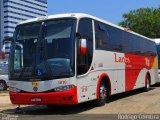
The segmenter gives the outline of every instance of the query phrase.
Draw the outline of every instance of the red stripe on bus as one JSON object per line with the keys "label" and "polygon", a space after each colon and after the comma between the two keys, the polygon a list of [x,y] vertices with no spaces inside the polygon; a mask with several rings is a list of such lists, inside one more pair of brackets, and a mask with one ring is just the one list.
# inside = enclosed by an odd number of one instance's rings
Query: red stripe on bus
{"label": "red stripe on bus", "polygon": [[20,93],[10,92],[10,97],[12,104],[16,104],[27,105],[31,104],[30,105],[34,104],[37,105],[69,105],[78,104],[77,93],[77,87],[74,87],[73,89],[61,92],[57,92],[41,93]]}
{"label": "red stripe on bus", "polygon": [[142,56],[132,55],[126,54],[125,56],[127,59],[128,57],[130,62],[127,62],[125,66],[125,84],[126,82],[125,90],[128,91],[133,90],[134,87],[136,83],[138,77],[142,69],[146,68],[147,70],[147,71],[151,69],[153,65],[154,61],[154,58],[150,57]]}

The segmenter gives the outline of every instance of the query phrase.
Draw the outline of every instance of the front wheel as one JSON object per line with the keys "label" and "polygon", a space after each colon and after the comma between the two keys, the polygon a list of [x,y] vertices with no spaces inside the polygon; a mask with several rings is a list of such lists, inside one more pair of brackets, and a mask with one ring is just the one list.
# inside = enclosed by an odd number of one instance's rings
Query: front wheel
{"label": "front wheel", "polygon": [[107,85],[106,87],[103,81],[101,81],[99,88],[99,98],[98,99],[94,101],[96,106],[101,106],[105,105],[106,101],[107,103],[109,99],[109,91],[107,89]]}
{"label": "front wheel", "polygon": [[147,92],[151,89],[150,88],[151,84],[150,79],[148,75],[146,78],[144,91]]}

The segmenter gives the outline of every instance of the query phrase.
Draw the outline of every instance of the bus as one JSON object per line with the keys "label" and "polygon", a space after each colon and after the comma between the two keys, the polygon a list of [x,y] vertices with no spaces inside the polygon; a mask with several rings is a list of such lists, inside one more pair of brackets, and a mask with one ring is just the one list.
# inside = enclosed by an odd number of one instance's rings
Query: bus
{"label": "bus", "polygon": [[158,60],[158,75],[160,80],[160,38],[156,38],[158,39],[154,39],[156,43],[157,48]]}
{"label": "bus", "polygon": [[138,34],[128,29],[117,26],[99,18],[87,14],[79,13],[72,13],[70,14],[60,14],[36,18],[25,21],[17,25],[14,33],[13,40],[11,44],[11,49],[9,61],[9,77],[10,81],[9,88],[10,99],[13,104],[22,105],[28,105],[32,104],[37,105],[74,105],[89,101],[94,101],[95,105],[101,106],[108,102],[110,96],[116,94],[141,88],[147,91],[150,89],[150,86],[158,82],[158,60],[155,41],[153,40]]}

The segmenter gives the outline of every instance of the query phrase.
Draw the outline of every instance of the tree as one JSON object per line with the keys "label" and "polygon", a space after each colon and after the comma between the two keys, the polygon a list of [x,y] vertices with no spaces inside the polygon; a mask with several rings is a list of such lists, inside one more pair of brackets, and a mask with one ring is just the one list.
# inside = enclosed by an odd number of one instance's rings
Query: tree
{"label": "tree", "polygon": [[119,23],[120,26],[131,29],[133,31],[148,37],[153,38],[160,38],[160,7],[158,8],[141,8],[136,10],[132,10],[128,13],[124,13],[123,16],[124,20]]}

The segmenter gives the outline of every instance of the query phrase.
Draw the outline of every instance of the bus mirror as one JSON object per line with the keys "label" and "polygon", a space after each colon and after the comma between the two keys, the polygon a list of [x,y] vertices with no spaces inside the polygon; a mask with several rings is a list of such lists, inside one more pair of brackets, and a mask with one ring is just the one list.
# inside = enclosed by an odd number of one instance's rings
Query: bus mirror
{"label": "bus mirror", "polygon": [[76,34],[76,38],[79,39],[83,38],[81,37],[81,33],[77,32]]}
{"label": "bus mirror", "polygon": [[87,48],[86,39],[80,39],[79,42],[79,50],[81,55],[85,55],[87,50]]}
{"label": "bus mirror", "polygon": [[1,55],[2,53],[1,57],[2,55],[2,60],[6,59],[5,58],[5,45],[3,45]]}

